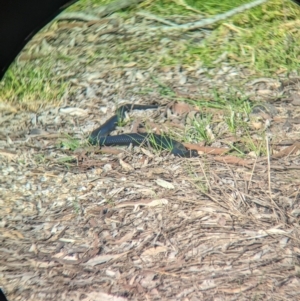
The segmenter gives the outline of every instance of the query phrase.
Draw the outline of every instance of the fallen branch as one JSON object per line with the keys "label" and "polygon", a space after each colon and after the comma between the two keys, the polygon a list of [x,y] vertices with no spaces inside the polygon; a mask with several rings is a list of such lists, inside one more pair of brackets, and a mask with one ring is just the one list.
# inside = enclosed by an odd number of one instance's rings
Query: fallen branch
{"label": "fallen branch", "polygon": [[150,30],[157,30],[166,31],[177,30],[188,31],[196,29],[210,25],[233,16],[234,15],[262,4],[268,1],[269,0],[257,0],[252,2],[245,4],[233,9],[221,14],[216,15],[210,18],[204,19],[200,21],[173,26],[155,27],[150,28]]}

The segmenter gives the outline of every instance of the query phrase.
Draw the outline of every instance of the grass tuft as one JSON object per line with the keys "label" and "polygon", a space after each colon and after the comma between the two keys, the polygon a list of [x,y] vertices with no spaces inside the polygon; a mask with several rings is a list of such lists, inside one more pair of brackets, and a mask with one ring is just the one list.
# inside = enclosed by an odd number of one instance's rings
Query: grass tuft
{"label": "grass tuft", "polygon": [[[190,55],[186,57],[186,63],[189,64],[195,59],[200,60],[208,67],[216,67],[223,62],[233,65],[244,66],[262,75],[268,75],[297,70],[300,57],[300,49],[297,44],[300,37],[299,7],[290,1],[271,0],[263,5],[237,15],[225,21],[214,26],[214,30],[210,36],[199,45],[187,45],[186,50]],[[209,13],[224,12],[220,10],[214,11],[215,5],[211,2],[205,2],[205,7]],[[246,1],[234,1],[236,6]],[[201,9],[200,1],[197,7]],[[213,5],[209,8],[210,3]]]}
{"label": "grass tuft", "polygon": [[35,110],[39,107],[51,103],[55,103],[59,102],[66,91],[68,86],[67,82],[57,79],[52,69],[52,67],[46,64],[35,63],[33,67],[32,64],[24,64],[23,66],[15,64],[7,71],[3,79],[0,83],[0,102],[13,102],[30,109]]}
{"label": "grass tuft", "polygon": [[[175,66],[180,65],[188,67],[200,62],[203,67],[219,68],[222,64],[247,68],[253,76],[271,76],[292,71],[297,72],[300,58],[300,48],[297,43],[300,39],[300,23],[299,18],[300,8],[289,0],[271,0],[264,4],[236,15],[224,21],[214,24],[208,28],[209,34],[205,39],[202,34],[203,30],[191,32],[170,34],[158,32],[155,36],[145,34],[141,37],[129,36],[125,38],[117,34],[113,42],[93,45],[93,50],[85,52],[84,43],[79,51],[71,55],[51,56],[45,58],[28,61],[24,63],[16,61],[9,70],[0,84],[0,102],[12,102],[19,105],[33,108],[52,103],[59,103],[62,97],[68,88],[67,80],[54,70],[60,63],[66,71],[72,69],[77,57],[86,62],[88,68],[100,63],[104,59],[121,66],[129,62],[136,62],[137,68],[147,69],[153,66]],[[205,1],[187,0],[176,1],[162,0],[141,2],[137,7],[132,7],[119,13],[126,19],[131,20],[135,12],[141,9],[176,23],[182,23],[209,17],[224,12],[248,2],[244,0]],[[112,1],[94,0],[82,0],[67,9],[71,11],[89,10]],[[171,96],[171,92],[168,88],[160,85],[161,94]],[[50,25],[45,30],[55,31]],[[74,47],[69,47],[69,52],[73,53]],[[36,46],[34,40],[32,46]]]}

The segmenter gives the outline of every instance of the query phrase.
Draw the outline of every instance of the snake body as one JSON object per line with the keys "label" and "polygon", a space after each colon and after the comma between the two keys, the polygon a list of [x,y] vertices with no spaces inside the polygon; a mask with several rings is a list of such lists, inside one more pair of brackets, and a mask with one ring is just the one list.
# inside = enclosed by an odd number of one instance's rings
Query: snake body
{"label": "snake body", "polygon": [[105,146],[114,146],[112,145],[126,146],[131,144],[137,146],[144,144],[149,144],[155,148],[171,150],[169,151],[176,156],[185,157],[192,157],[197,155],[196,151],[191,151],[186,149],[183,144],[169,137],[151,133],[134,133],[122,134],[113,136],[109,136],[109,135],[125,117],[125,113],[134,110],[139,110],[156,109],[160,106],[154,105],[139,105],[125,104],[117,109],[116,114],[109,119],[102,125],[96,129],[90,134],[89,138],[89,142],[94,145]]}

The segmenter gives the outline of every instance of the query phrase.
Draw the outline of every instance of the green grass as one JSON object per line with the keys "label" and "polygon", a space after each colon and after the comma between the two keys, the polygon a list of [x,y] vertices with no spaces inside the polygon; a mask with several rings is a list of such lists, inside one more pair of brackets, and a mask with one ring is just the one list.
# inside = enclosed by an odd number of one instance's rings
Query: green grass
{"label": "green grass", "polygon": [[265,155],[264,156],[268,155],[267,154],[267,151],[265,141],[265,133],[264,131],[260,133],[261,140],[254,140],[248,132],[241,141],[243,144],[244,142],[244,147],[247,151],[248,153],[251,152],[255,153],[255,154],[257,157]]}
{"label": "green grass", "polygon": [[74,151],[80,147],[82,143],[82,141],[74,138],[70,136],[67,135],[65,139],[63,139],[59,142],[57,146],[63,149],[65,149],[69,150]]}
{"label": "green grass", "polygon": [[210,0],[206,1],[192,0],[187,0],[186,3],[191,6],[201,11],[211,15],[214,14],[218,14],[232,9],[236,7],[249,2],[248,0],[227,0],[219,1]]}
{"label": "green grass", "polygon": [[[177,33],[170,35],[158,32],[156,36],[147,38],[147,34],[140,38],[132,37],[125,38],[117,35],[113,43],[97,45],[86,53],[83,51],[80,55],[80,59],[85,61],[85,65],[91,67],[103,59],[107,59],[121,66],[129,62],[136,62],[138,68],[147,69],[155,64],[159,66],[171,65],[175,66],[179,64],[185,67],[192,66],[197,62],[201,62],[205,68],[218,68],[224,63],[233,66],[242,66],[248,69],[253,76],[276,76],[280,73],[298,70],[298,63],[300,59],[300,48],[298,44],[300,37],[300,8],[291,1],[271,0],[264,4],[244,12],[222,22],[217,23],[210,26],[211,34],[205,39],[194,40],[193,33]],[[0,84],[0,101],[8,102],[31,107],[38,103],[58,103],[68,88],[67,79],[63,80],[56,72],[57,66],[67,70],[72,68],[78,58],[79,54],[71,49],[71,53],[66,56],[61,54],[24,62],[13,64]],[[184,17],[183,23],[197,19],[201,16],[206,18],[229,10],[250,1],[240,0],[226,0],[222,1],[212,0],[205,1],[193,0],[186,0],[186,4],[201,12],[201,14],[191,10],[175,1],[165,0],[144,1],[138,6],[120,12],[123,18],[130,19],[135,12],[142,9],[175,22],[179,21],[173,15],[180,15]],[[67,10],[71,11],[90,10],[100,5],[112,1],[96,0],[81,0]],[[170,91],[161,83],[159,88],[164,95],[171,96]],[[233,128],[232,119],[227,119],[228,126]],[[162,44],[162,40],[168,38],[168,42]],[[158,22],[156,26],[162,26]]]}
{"label": "green grass", "polygon": [[220,61],[231,65],[243,65],[263,75],[273,75],[279,72],[295,70],[298,66],[298,62],[300,58],[300,49],[297,43],[300,37],[298,17],[300,12],[299,7],[290,1],[286,1],[272,0],[263,5],[237,15],[228,20],[219,24],[212,34],[202,45],[194,47],[191,45],[187,49],[191,56],[187,61],[188,62],[192,59],[200,59],[209,67],[216,67],[220,62],[214,62],[224,55],[224,59]]}
{"label": "green grass", "polygon": [[[168,132],[167,135],[175,140],[191,143],[203,143],[208,146],[212,145],[215,142],[220,141],[230,148],[229,152],[237,156],[242,157],[246,156],[250,153],[254,153],[258,156],[267,153],[261,141],[264,141],[265,129],[257,130],[253,130],[251,126],[252,118],[249,117],[252,109],[256,104],[243,97],[237,97],[235,92],[226,95],[222,95],[215,91],[213,99],[209,101],[203,100],[192,100],[186,99],[185,101],[199,108],[200,112],[186,119],[187,126],[184,134],[177,130]],[[184,99],[173,96],[173,91],[163,86],[162,94],[171,100],[184,101]],[[230,141],[237,141],[228,144],[225,137],[231,137]],[[251,136],[255,133],[260,138],[256,139]],[[165,89],[169,92],[165,95]],[[157,82],[159,88],[161,85]]]}
{"label": "green grass", "polygon": [[[253,108],[257,104],[249,101],[246,97],[238,97],[233,90],[226,95],[218,93],[218,91],[214,91],[213,99],[208,101],[200,99],[196,100],[185,99],[176,97],[174,91],[169,87],[165,85],[155,78],[152,79],[157,85],[156,89],[164,97],[174,101],[183,101],[199,108],[200,112],[196,114],[192,117],[188,117],[186,121],[187,125],[184,134],[177,130],[168,132],[167,135],[175,140],[191,143],[203,143],[208,146],[212,145],[215,142],[220,140],[228,146],[230,153],[240,157],[244,157],[251,153],[255,153],[256,156],[265,155],[266,151],[263,143],[265,135],[265,128],[253,130],[251,124],[253,117],[249,118]],[[232,143],[228,143],[223,141],[224,136],[231,137],[238,142]],[[258,139],[252,138],[253,132],[259,137]],[[259,103],[259,107],[264,105]]]}
{"label": "green grass", "polygon": [[[148,135],[149,143],[152,147],[156,153],[160,154],[162,152],[160,151],[166,150],[170,152],[171,152],[174,146],[173,145],[173,141],[171,141],[169,135],[166,135],[162,133],[161,136],[163,137],[163,141],[156,141],[155,137],[151,133]],[[165,141],[164,139],[165,137]]]}
{"label": "green grass", "polygon": [[[297,42],[300,38],[300,24],[299,20],[300,8],[290,1],[272,0],[262,5],[244,12],[224,21],[211,25],[214,30],[210,37],[198,45],[190,41],[186,43],[185,47],[181,51],[183,64],[191,65],[195,60],[204,62],[204,65],[208,67],[216,67],[223,62],[233,65],[242,65],[262,75],[273,75],[279,72],[295,70],[297,69],[300,56],[300,48]],[[248,2],[243,0],[209,1],[191,1],[187,1],[187,3],[209,16],[221,13]],[[154,2],[151,8],[154,13],[159,13],[163,16],[169,15],[173,13],[170,6],[174,6],[174,2],[160,0]],[[178,58],[178,55],[172,56],[170,51],[170,57],[163,60],[163,64],[171,64],[174,58]],[[189,11],[190,16],[194,14]]]}
{"label": "green grass", "polygon": [[3,79],[0,83],[0,101],[7,102],[18,102],[19,105],[26,105],[27,108],[34,110],[41,106],[52,102],[57,103],[66,91],[68,83],[62,80],[57,79],[52,69],[52,66],[47,64],[47,62],[39,63],[35,62],[31,62],[20,65],[14,64],[6,73]]}
{"label": "green grass", "polygon": [[99,7],[100,5],[104,5],[108,3],[112,2],[112,0],[81,0],[79,1],[78,1],[68,8],[67,7],[66,11],[75,11],[88,10]]}
{"label": "green grass", "polygon": [[186,134],[186,137],[188,141],[196,141],[200,142],[203,141],[209,144],[214,140],[212,135],[211,134],[212,114],[200,114],[195,117],[189,121],[190,126]]}
{"label": "green grass", "polygon": [[81,206],[79,198],[77,196],[72,200],[73,206],[73,210],[75,213],[75,214],[79,215],[81,212]]}
{"label": "green grass", "polygon": [[[235,135],[239,135],[249,129],[249,115],[251,111],[252,104],[246,99],[232,96],[230,97],[220,97],[219,95],[215,94],[214,100],[210,102],[197,101],[193,101],[194,105],[200,108],[203,113],[196,115],[190,122],[191,126],[190,133],[194,133],[190,137],[194,137],[192,140],[204,141],[208,144],[212,143],[216,139],[220,138],[224,135],[224,131]],[[217,109],[223,113],[219,114],[213,118],[212,109]]]}

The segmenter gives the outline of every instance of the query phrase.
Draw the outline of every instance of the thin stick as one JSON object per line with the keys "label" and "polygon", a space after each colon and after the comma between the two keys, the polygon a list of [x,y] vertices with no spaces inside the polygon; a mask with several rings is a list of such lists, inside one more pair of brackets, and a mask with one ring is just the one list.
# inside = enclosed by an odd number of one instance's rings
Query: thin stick
{"label": "thin stick", "polygon": [[269,140],[267,134],[266,136],[266,145],[267,153],[268,173],[268,179],[269,193],[272,200],[271,184],[271,172],[270,161],[269,144]]}
{"label": "thin stick", "polygon": [[[267,135],[266,136],[266,143],[267,153],[268,171],[268,180],[269,192],[271,201],[276,208],[278,209],[282,216],[283,218],[284,216],[284,215],[282,211],[275,201],[274,201],[272,197],[271,186],[271,169],[270,160],[269,143],[269,139]],[[276,214],[275,210],[273,208],[274,214]]]}
{"label": "thin stick", "polygon": [[248,192],[251,186],[253,176],[255,168],[257,163],[258,155],[260,154],[261,146],[261,144],[259,148],[258,154],[255,159],[255,161],[253,165],[252,172],[251,170],[251,175],[249,180],[249,184],[247,188]]}
{"label": "thin stick", "polygon": [[203,174],[205,178],[207,184],[209,188],[210,193],[212,190],[210,183],[207,177],[203,167],[200,158],[199,160],[199,164],[201,168]]}

